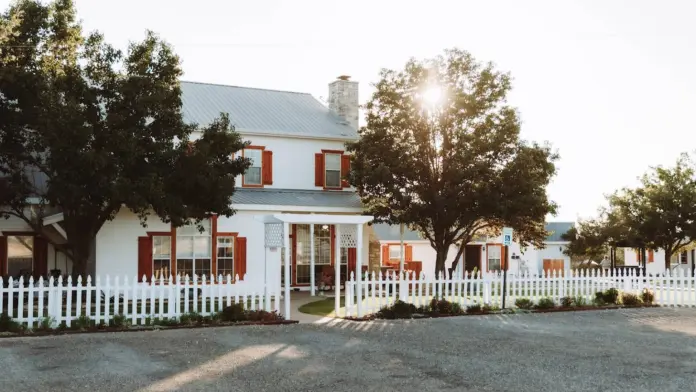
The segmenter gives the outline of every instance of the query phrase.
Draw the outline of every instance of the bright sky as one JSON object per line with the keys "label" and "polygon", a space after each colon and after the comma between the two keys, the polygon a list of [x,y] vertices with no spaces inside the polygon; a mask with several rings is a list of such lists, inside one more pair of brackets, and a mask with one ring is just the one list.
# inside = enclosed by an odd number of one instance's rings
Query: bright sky
{"label": "bright sky", "polygon": [[[673,163],[680,152],[695,149],[696,137],[691,115],[696,107],[696,23],[696,2],[687,0],[477,1],[462,0],[417,2],[413,1],[239,0],[75,0],[86,30],[100,29],[111,43],[124,49],[129,40],[140,40],[147,28],[155,31],[172,44],[182,59],[186,80],[308,92],[319,98],[327,97],[327,83],[344,73],[361,83],[360,99],[363,104],[371,93],[370,83],[375,82],[380,68],[401,68],[409,57],[430,57],[454,46],[470,51],[480,60],[495,62],[500,69],[511,72],[515,85],[510,101],[521,111],[523,139],[551,142],[561,155],[558,174],[548,191],[561,208],[555,220],[569,220],[593,215],[606,194],[622,186],[635,184],[637,177],[652,165]],[[4,10],[9,0],[0,0]]]}

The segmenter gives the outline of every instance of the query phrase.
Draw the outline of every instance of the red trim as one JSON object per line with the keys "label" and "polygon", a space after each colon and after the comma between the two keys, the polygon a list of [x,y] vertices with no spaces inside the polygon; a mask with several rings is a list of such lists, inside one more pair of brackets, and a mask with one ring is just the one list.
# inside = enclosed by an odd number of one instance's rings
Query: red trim
{"label": "red trim", "polygon": [[262,152],[260,158],[261,171],[260,180],[261,178],[260,184],[245,184],[245,174],[242,175],[242,187],[249,188],[264,188],[264,182],[263,175],[264,171],[263,164],[263,151],[265,150],[265,146],[246,146],[242,151],[242,157],[244,157],[244,150],[261,150]]}

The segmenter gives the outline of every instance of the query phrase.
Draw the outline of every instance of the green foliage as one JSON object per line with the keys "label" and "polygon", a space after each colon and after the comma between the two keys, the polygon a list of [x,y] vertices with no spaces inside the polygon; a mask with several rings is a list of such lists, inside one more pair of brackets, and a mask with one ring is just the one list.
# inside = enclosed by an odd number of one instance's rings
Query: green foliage
{"label": "green foliage", "polygon": [[119,314],[118,314],[113,316],[113,317],[110,321],[109,325],[116,328],[127,328],[130,324],[125,315]]}
{"label": "green foliage", "polygon": [[641,293],[641,299],[644,304],[649,305],[653,304],[654,300],[654,292],[646,288]]}
{"label": "green foliage", "polygon": [[555,303],[553,299],[549,297],[545,297],[540,299],[535,307],[537,308],[535,309],[551,309],[555,308]]}
{"label": "green foliage", "polygon": [[394,304],[385,306],[380,309],[376,314],[376,318],[391,319],[403,319],[412,318],[417,311],[417,309],[415,305],[398,300],[394,302]]}
{"label": "green foliage", "polygon": [[602,306],[606,305],[606,303],[604,299],[604,293],[600,291],[595,293],[595,297],[593,301],[596,306]]}
{"label": "green foliage", "polygon": [[[512,226],[522,243],[534,243],[542,248],[546,234],[544,226],[546,216],[556,211],[556,205],[547,198],[546,188],[556,171],[554,163],[558,157],[549,147],[520,140],[520,122],[516,110],[507,104],[506,97],[511,89],[511,79],[508,74],[496,70],[491,63],[482,64],[466,51],[452,49],[435,58],[421,61],[411,59],[402,70],[382,70],[373,95],[365,106],[367,125],[359,130],[360,140],[347,144],[347,150],[353,153],[349,182],[356,188],[369,214],[375,216],[377,221],[406,224],[420,232],[436,251],[436,276],[445,272],[445,262],[450,245],[468,242],[475,233],[486,230],[497,232],[504,226]],[[425,98],[435,86],[443,93],[439,105],[430,105]]]}
{"label": "green foliage", "polygon": [[484,304],[481,309],[482,312],[484,313],[488,313],[492,311],[497,310],[496,307],[490,306],[492,305]]}
{"label": "green foliage", "polygon": [[0,314],[0,332],[9,332],[18,333],[23,330],[22,325],[17,322],[5,312]]}
{"label": "green foliage", "polygon": [[468,314],[477,314],[482,312],[482,306],[479,304],[474,304],[467,307],[466,312]]}
{"label": "green foliage", "polygon": [[245,311],[246,319],[248,321],[270,322],[273,321],[281,321],[285,318],[276,311],[255,310]]}
{"label": "green foliage", "polygon": [[95,321],[90,318],[85,314],[83,314],[79,316],[79,317],[72,321],[72,324],[75,328],[80,329],[86,329],[95,326]]}
{"label": "green foliage", "polygon": [[[12,4],[0,17],[0,117],[0,175],[7,180],[0,182],[0,217],[16,216],[39,233],[44,233],[43,218],[58,211],[64,214],[63,224],[69,243],[53,245],[73,260],[73,271],[85,275],[91,245],[99,229],[124,206],[136,213],[144,224],[149,213],[153,212],[164,220],[177,226],[191,221],[198,222],[212,213],[228,216],[234,213],[230,201],[235,185],[235,178],[249,167],[249,161],[234,154],[246,145],[225,114],[211,124],[185,124],[182,115],[182,101],[179,80],[182,73],[179,59],[168,44],[150,31],[142,41],[132,43],[126,54],[110,46],[99,33],[83,34],[72,0],[55,0],[46,4],[38,0],[24,0]],[[194,129],[202,129],[202,136],[189,149],[188,140]],[[28,196],[38,198],[39,203],[27,213]]]}
{"label": "green foliage", "polygon": [[619,296],[619,291],[615,288],[609,288],[603,292],[602,297],[603,299],[606,304],[616,304],[618,300]]}
{"label": "green foliage", "polygon": [[587,301],[584,296],[577,296],[573,298],[573,303],[576,307],[580,307],[587,306]]}
{"label": "green foliage", "polygon": [[567,232],[561,235],[561,239],[570,242],[563,252],[568,256],[601,263],[608,254],[609,250],[606,227],[603,221],[596,219],[591,220],[579,221],[576,226],[572,228]]}
{"label": "green foliage", "polygon": [[573,306],[574,301],[573,303],[574,298],[566,296],[567,297],[562,297],[560,301],[562,307],[569,307]]}
{"label": "green foliage", "polygon": [[191,313],[181,315],[179,319],[179,323],[183,325],[187,325],[198,324],[202,322],[203,321],[203,317],[198,313],[194,312],[189,312]]}
{"label": "green foliage", "polygon": [[531,309],[533,306],[533,302],[528,298],[516,298],[515,302],[515,306],[520,309]]}
{"label": "green foliage", "polygon": [[41,319],[40,318],[37,328],[37,330],[42,331],[50,331],[52,328],[53,322],[56,320],[52,317],[45,317]]}
{"label": "green foliage", "polygon": [[637,306],[641,304],[641,302],[638,296],[634,294],[624,292],[624,293],[621,294],[621,301],[623,305],[628,306]]}
{"label": "green foliage", "polygon": [[220,320],[227,322],[235,322],[247,320],[246,319],[245,311],[243,303],[234,303],[231,305],[223,308],[220,314]]}

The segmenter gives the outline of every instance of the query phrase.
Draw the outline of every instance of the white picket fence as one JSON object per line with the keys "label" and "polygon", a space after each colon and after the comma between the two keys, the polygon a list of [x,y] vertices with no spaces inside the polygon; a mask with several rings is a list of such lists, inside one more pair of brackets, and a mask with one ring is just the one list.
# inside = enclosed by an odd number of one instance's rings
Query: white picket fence
{"label": "white picket fence", "polygon": [[206,317],[233,303],[243,303],[248,310],[280,311],[279,297],[270,291],[278,288],[270,286],[268,292],[258,285],[249,285],[229,275],[215,278],[202,276],[195,279],[181,276],[157,279],[153,277],[148,281],[144,275],[140,281],[135,277],[131,278],[109,277],[83,280],[80,276],[75,281],[71,278],[29,279],[27,283],[23,278],[4,281],[0,277],[0,314],[6,313],[15,320],[31,329],[47,321],[53,328],[64,322],[69,327],[74,320],[86,316],[97,324],[103,323],[108,324],[117,314],[134,325],[143,325],[155,319],[176,319],[185,314],[196,313]]}
{"label": "white picket fence", "polygon": [[[539,275],[507,275],[506,308],[514,307],[515,298],[528,298],[535,303],[542,298],[552,298],[557,305],[563,297],[583,297],[587,303],[592,303],[597,292],[615,288],[620,291],[640,295],[646,288],[654,293],[655,303],[662,306],[696,306],[696,277],[688,274],[682,270],[675,272],[666,271],[663,275],[647,277],[640,272],[623,273],[618,270],[603,272],[596,270],[572,270],[562,274],[556,271]],[[501,307],[503,295],[503,276],[499,273],[480,273],[453,279],[428,279],[423,276],[419,278],[412,273],[402,275],[389,273],[385,277],[381,274],[365,274],[359,284],[353,274],[346,283],[345,298],[345,315],[359,317],[376,312],[382,307],[400,300],[419,306],[427,305],[433,298],[444,298],[451,302],[456,302],[465,308],[475,304]]]}

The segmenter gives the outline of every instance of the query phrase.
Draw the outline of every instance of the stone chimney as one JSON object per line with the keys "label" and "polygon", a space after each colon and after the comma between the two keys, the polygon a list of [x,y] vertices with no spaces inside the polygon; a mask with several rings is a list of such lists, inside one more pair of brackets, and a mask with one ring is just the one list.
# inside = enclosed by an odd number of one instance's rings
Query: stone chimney
{"label": "stone chimney", "polygon": [[353,129],[357,130],[359,126],[359,111],[358,88],[358,82],[354,81],[350,81],[350,76],[342,75],[329,84],[329,109],[331,110],[348,123]]}

